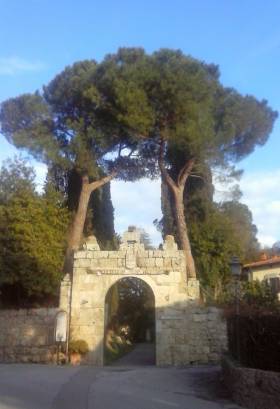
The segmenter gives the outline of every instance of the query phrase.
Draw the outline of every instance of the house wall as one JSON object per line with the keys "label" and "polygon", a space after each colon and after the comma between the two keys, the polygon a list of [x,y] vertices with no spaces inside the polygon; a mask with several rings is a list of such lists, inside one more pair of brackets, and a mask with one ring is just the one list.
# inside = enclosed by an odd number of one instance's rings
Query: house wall
{"label": "house wall", "polygon": [[275,265],[260,267],[250,268],[249,276],[250,280],[257,280],[261,281],[264,280],[267,275],[274,274],[279,274],[280,276],[280,264],[275,264]]}

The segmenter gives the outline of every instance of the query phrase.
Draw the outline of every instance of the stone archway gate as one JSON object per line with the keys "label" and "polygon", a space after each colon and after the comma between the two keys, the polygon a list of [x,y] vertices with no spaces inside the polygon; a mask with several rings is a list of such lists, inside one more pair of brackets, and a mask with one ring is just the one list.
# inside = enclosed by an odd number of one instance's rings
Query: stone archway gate
{"label": "stone archway gate", "polygon": [[215,308],[205,308],[199,304],[199,283],[197,279],[186,280],[186,269],[184,253],[178,249],[173,236],[167,236],[161,250],[145,250],[144,245],[140,243],[140,233],[136,230],[124,232],[119,251],[101,251],[95,237],[91,235],[86,241],[82,250],[74,253],[73,281],[67,275],[61,283],[60,308],[68,312],[70,331],[70,339],[83,339],[87,341],[90,350],[85,362],[98,366],[103,366],[103,360],[105,297],[110,287],[121,278],[127,276],[140,278],[150,286],[154,294],[155,300],[156,348],[156,365],[183,365],[191,363],[205,363],[218,361],[222,350],[226,347],[226,333],[225,324],[220,315],[220,311]]}

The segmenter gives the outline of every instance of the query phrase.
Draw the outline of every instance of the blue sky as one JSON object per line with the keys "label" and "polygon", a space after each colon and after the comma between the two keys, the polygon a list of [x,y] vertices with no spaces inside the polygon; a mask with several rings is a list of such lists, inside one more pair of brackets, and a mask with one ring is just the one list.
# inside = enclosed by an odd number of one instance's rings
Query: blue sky
{"label": "blue sky", "polygon": [[[25,92],[32,92],[46,84],[67,65],[79,60],[90,58],[101,60],[105,54],[116,51],[119,46],[142,46],[149,52],[162,47],[179,48],[197,58],[218,64],[221,71],[221,80],[225,85],[234,87],[241,92],[252,94],[261,99],[265,97],[273,108],[280,111],[280,88],[279,83],[280,61],[280,2],[276,0],[261,1],[257,0],[178,0],[106,1],[24,0],[0,0],[1,19],[0,34],[1,39],[0,56],[0,101]],[[263,244],[271,244],[280,238],[280,177],[279,148],[280,119],[278,120],[269,141],[240,164],[245,171],[241,184],[244,193],[243,200],[251,209],[259,231],[259,238]],[[140,224],[150,231],[155,241],[160,239],[152,227],[152,220],[160,216],[159,183],[143,181],[133,186],[134,193],[131,197],[131,185],[117,182],[113,187],[113,198],[116,211],[116,229],[121,232],[129,224]],[[0,136],[0,161],[16,151]],[[36,168],[41,179],[45,168],[37,164]],[[149,198],[144,205],[140,203],[144,193]]]}

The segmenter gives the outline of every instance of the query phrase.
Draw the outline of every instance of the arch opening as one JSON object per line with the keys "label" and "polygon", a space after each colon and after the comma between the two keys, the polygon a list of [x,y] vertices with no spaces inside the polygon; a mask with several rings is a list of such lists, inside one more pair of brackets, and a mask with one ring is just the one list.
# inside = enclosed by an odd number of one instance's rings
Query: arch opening
{"label": "arch opening", "polygon": [[143,280],[136,277],[123,277],[116,282],[108,291],[105,298],[105,307],[104,362],[106,366],[115,363],[119,365],[155,365],[155,299],[153,291],[149,285]]}

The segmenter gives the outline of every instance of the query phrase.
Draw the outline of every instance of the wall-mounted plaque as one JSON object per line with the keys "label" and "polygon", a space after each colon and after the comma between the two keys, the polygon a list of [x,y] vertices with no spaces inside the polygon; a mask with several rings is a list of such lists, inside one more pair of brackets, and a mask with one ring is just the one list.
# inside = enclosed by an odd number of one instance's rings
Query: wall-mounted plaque
{"label": "wall-mounted plaque", "polygon": [[67,314],[65,311],[61,311],[57,313],[56,318],[55,337],[55,341],[58,342],[66,342],[67,338]]}

